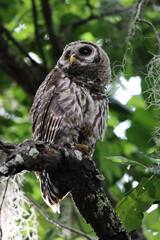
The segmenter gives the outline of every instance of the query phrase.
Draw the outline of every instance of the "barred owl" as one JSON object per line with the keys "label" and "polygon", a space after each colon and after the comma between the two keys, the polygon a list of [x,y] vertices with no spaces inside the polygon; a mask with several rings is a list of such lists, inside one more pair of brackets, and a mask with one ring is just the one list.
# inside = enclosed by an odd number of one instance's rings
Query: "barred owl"
{"label": "barred owl", "polygon": [[[33,123],[32,127],[33,133],[33,139],[36,141],[40,140],[46,143],[52,143],[59,144],[65,142],[87,145],[93,152],[97,140],[102,139],[105,131],[107,119],[108,105],[107,97],[105,93],[105,89],[110,77],[110,63],[107,54],[103,51],[101,47],[94,43],[89,41],[75,41],[67,45],[64,50],[54,69],[50,72],[44,81],[40,86],[35,96],[33,104],[30,113]],[[47,172],[45,170],[39,173],[42,195],[47,204],[51,207],[54,212],[59,211],[59,206],[58,202],[68,193],[62,186],[59,186],[58,182],[54,179],[53,173]]]}

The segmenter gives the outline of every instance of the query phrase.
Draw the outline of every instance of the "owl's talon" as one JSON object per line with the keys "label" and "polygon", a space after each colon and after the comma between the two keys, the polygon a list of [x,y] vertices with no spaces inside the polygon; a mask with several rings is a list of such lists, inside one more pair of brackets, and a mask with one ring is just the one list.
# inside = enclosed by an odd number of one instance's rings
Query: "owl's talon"
{"label": "owl's talon", "polygon": [[86,152],[90,152],[88,151],[90,150],[88,146],[83,144],[74,144],[74,147],[78,150],[82,150]]}

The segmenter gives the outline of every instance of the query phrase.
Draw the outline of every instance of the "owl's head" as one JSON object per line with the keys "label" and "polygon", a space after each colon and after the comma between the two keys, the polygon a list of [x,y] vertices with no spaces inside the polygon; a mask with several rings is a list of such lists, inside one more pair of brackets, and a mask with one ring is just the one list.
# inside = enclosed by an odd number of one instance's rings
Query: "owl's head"
{"label": "owl's head", "polygon": [[104,86],[108,83],[110,76],[110,63],[109,59],[107,55],[101,47],[95,43],[90,41],[74,41],[76,42],[72,42],[65,47],[62,55],[59,60],[57,64],[57,66],[71,78],[75,80],[76,81],[83,82],[87,84],[90,82],[90,84],[99,86]]}

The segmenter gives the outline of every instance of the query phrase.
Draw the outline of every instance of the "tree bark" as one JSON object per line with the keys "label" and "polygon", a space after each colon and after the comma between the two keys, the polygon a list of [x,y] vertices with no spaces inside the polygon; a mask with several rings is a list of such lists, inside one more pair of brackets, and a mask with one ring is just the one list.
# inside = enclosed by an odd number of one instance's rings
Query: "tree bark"
{"label": "tree bark", "polygon": [[18,145],[8,143],[0,142],[0,158],[3,162],[0,166],[0,176],[7,176],[16,174],[24,170],[33,171],[39,171],[46,170],[53,174],[58,179],[60,186],[66,186],[70,192],[77,207],[84,218],[93,228],[100,240],[128,240],[130,239],[126,231],[117,215],[111,205],[104,190],[101,186],[102,177],[96,167],[89,154],[78,150],[68,144],[60,146],[58,145],[45,144],[41,142],[35,142],[31,140],[28,140]]}

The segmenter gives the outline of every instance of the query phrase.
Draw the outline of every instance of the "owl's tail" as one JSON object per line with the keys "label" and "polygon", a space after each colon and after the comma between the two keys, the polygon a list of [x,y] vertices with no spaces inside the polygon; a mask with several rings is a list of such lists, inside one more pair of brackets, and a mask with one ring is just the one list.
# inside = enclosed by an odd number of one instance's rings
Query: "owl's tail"
{"label": "owl's tail", "polygon": [[67,192],[65,193],[60,193],[60,192],[56,185],[53,181],[49,175],[49,173],[44,170],[42,172],[38,173],[38,176],[40,180],[40,183],[42,195],[44,200],[47,204],[51,208],[54,213],[60,213],[60,210],[59,201],[63,199],[67,194]]}

